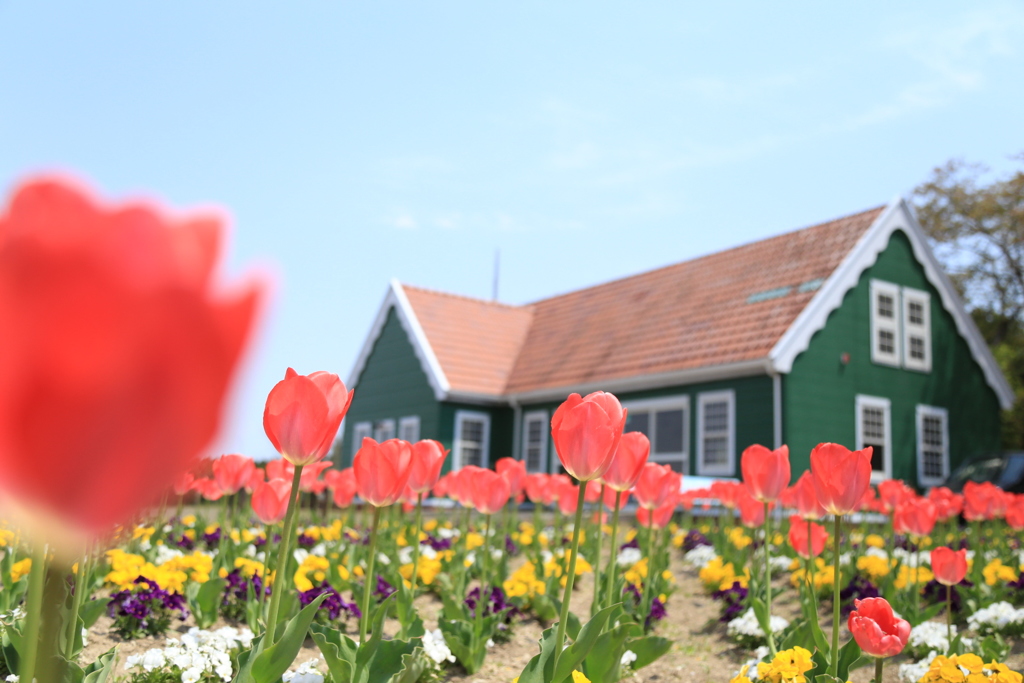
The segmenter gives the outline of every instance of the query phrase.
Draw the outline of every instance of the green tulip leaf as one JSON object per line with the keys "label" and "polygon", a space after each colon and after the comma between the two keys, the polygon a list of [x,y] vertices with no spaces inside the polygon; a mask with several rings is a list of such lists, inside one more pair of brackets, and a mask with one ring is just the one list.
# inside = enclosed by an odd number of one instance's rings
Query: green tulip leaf
{"label": "green tulip leaf", "polygon": [[[613,605],[600,611],[579,630],[578,636],[570,647],[562,651],[557,661],[557,665],[554,671],[553,680],[560,681],[570,676],[573,670],[580,665],[592,649],[603,632],[609,616],[615,606]],[[557,648],[561,644],[556,644]]]}
{"label": "green tulip leaf", "polygon": [[631,666],[633,670],[638,670],[652,663],[667,653],[671,649],[673,642],[669,639],[657,636],[648,636],[633,640],[626,643],[625,649],[632,651],[638,656]]}

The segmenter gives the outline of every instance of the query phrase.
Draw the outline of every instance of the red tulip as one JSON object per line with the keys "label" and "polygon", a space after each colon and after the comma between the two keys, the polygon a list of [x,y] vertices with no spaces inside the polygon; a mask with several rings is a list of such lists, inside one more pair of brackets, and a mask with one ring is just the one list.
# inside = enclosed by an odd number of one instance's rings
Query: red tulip
{"label": "red tulip", "polygon": [[963,489],[964,500],[963,515],[969,521],[976,521],[989,520],[1000,517],[1005,513],[1006,501],[1004,492],[998,487],[990,482],[977,483],[972,481],[967,481]]}
{"label": "red tulip", "polygon": [[287,511],[291,486],[291,482],[283,479],[272,479],[265,482],[261,482],[255,487],[251,497],[251,505],[254,512],[261,522],[268,525],[275,524],[283,520]]}
{"label": "red tulip", "polygon": [[920,498],[916,497],[903,500],[897,507],[893,516],[894,529],[897,533],[912,534],[923,536],[930,534],[937,520],[937,513],[935,505],[926,498]]}
{"label": "red tulip", "polygon": [[450,491],[450,487],[453,479],[454,473],[449,473],[440,477],[433,487],[432,490],[432,496],[439,498],[443,498],[448,496]]}
{"label": "red tulip", "polygon": [[558,490],[558,497],[557,501],[560,511],[565,515],[574,515],[578,507],[578,496],[579,486],[566,482],[560,482],[557,484]]}
{"label": "red tulip", "polygon": [[585,487],[586,485],[584,497],[585,502],[591,503],[595,503],[601,500],[603,484],[598,480],[591,480],[585,483]]}
{"label": "red tulip", "polygon": [[601,478],[604,483],[611,488],[618,491],[625,491],[633,487],[636,483],[644,466],[648,461],[650,449],[650,443],[647,436],[640,432],[629,432],[622,435],[621,439],[609,466]]}
{"label": "red tulip", "polygon": [[[424,494],[430,491],[437,482],[445,459],[449,451],[436,441],[427,439],[419,441],[412,445],[412,462],[408,485],[414,494]],[[414,495],[413,500],[417,500]]]}
{"label": "red tulip", "polygon": [[849,630],[864,653],[874,657],[890,657],[899,654],[906,645],[912,628],[908,622],[895,616],[889,603],[883,598],[867,598],[862,600],[855,600],[855,611],[850,613],[848,621]]}
{"label": "red tulip", "polygon": [[736,508],[738,498],[747,494],[744,486],[738,482],[717,480],[713,482],[710,487],[710,493],[712,497],[716,499],[726,508],[731,510]]}
{"label": "red tulip", "polygon": [[526,465],[523,461],[508,457],[504,457],[496,461],[495,466],[496,471],[508,480],[510,487],[511,497],[518,503],[523,501],[523,493],[525,484],[525,480],[527,476]]}
{"label": "red tulip", "polygon": [[553,442],[560,459],[567,472],[578,480],[585,481],[601,477],[608,468],[617,448],[626,419],[626,414],[615,395],[603,392],[594,392],[582,398],[574,392],[555,412],[551,420]]}
{"label": "red tulip", "polygon": [[214,479],[204,477],[195,479],[192,485],[192,489],[200,493],[207,501],[218,501],[224,494],[224,492]]}
{"label": "red tulip", "polygon": [[935,487],[929,491],[928,497],[936,506],[939,521],[945,521],[960,514],[963,508],[963,496],[952,492],[951,490],[945,487]]}
{"label": "red tulip", "polygon": [[[790,527],[788,538],[791,545],[802,558],[809,559],[808,551],[811,557],[816,557],[822,553],[829,537],[828,533],[823,526],[806,520],[798,515],[792,515],[790,519]],[[808,526],[810,526],[810,549],[808,541]]]}
{"label": "red tulip", "polygon": [[653,528],[662,529],[670,523],[677,506],[677,498],[679,494],[677,492],[675,495],[671,495],[665,504],[652,511],[642,507],[638,507],[636,513],[637,524],[643,527],[647,527],[653,525]]}
{"label": "red tulip", "polygon": [[[326,487],[326,483],[319,479],[320,474],[329,469],[333,464],[329,461],[320,461],[304,466],[300,479],[300,490],[306,492],[321,493]],[[289,478],[294,477],[294,468],[289,462],[285,467]]]}
{"label": "red tulip", "polygon": [[370,438],[364,438],[362,445],[352,460],[357,492],[366,501],[376,507],[388,506],[396,502],[401,495],[408,481],[411,469],[412,447],[407,441],[392,439],[379,443]]}
{"label": "red tulip", "polygon": [[258,484],[264,482],[266,479],[266,472],[264,469],[254,466],[249,478],[245,486],[247,492],[252,493]]}
{"label": "red tulip", "polygon": [[634,488],[634,495],[639,506],[652,510],[659,508],[666,503],[672,493],[678,492],[680,485],[680,477],[667,465],[661,465],[648,461],[644,466]]}
{"label": "red tulip", "polygon": [[868,447],[858,451],[851,451],[843,446],[832,443],[821,443],[812,450],[810,458],[813,481],[819,502],[828,514],[843,515],[856,511],[865,491],[870,485],[872,447]]}
{"label": "red tulip", "polygon": [[878,483],[878,497],[882,500],[886,513],[891,514],[903,501],[916,496],[916,492],[901,480],[889,479]]}
{"label": "red tulip", "polygon": [[737,497],[737,506],[740,512],[741,523],[745,526],[752,529],[759,528],[764,524],[765,516],[765,505],[744,492],[744,495]]}
{"label": "red tulip", "polygon": [[337,375],[321,371],[315,372],[307,376],[297,374],[292,368],[288,368],[284,379],[276,384],[268,395],[263,420],[265,432],[277,451],[293,465],[308,465],[322,459],[329,451],[342,420],[352,400],[352,394]]}
{"label": "red tulip", "polygon": [[45,544],[65,558],[78,557],[85,544],[125,522],[157,499],[196,462],[218,433],[224,401],[251,331],[264,288],[256,283],[230,290],[217,285],[224,219],[216,214],[174,216],[154,205],[138,201],[117,206],[101,204],[74,182],[42,177],[18,186],[6,207],[0,207],[0,421],[0,502],[9,521],[22,526],[27,538]]}
{"label": "red tulip", "polygon": [[255,467],[253,459],[240,455],[232,454],[223,456],[212,462],[212,469],[215,481],[225,494],[235,494],[247,485]]}
{"label": "red tulip", "polygon": [[178,496],[183,496],[193,490],[193,484],[195,480],[193,473],[187,471],[177,478],[173,486],[174,493]]}
{"label": "red tulip", "polygon": [[1005,520],[1012,529],[1019,531],[1024,528],[1024,502],[1019,498],[1011,504],[1007,506],[1005,513]]}
{"label": "red tulip", "polygon": [[448,497],[457,502],[464,507],[469,508],[473,508],[470,489],[467,487],[468,479],[465,475],[477,466],[469,465],[451,474],[449,481],[449,486]]}
{"label": "red tulip", "polygon": [[546,490],[549,484],[549,478],[547,474],[541,473],[535,473],[531,474],[527,474],[524,480],[524,488],[526,495],[532,502],[543,504]]}
{"label": "red tulip", "polygon": [[947,547],[937,547],[931,551],[931,567],[936,580],[943,585],[950,586],[958,584],[965,578],[968,569],[966,553],[966,549],[955,551]]}
{"label": "red tulip", "polygon": [[357,492],[354,472],[352,468],[347,468],[336,473],[328,483],[331,487],[334,504],[341,508],[346,508],[351,505]]}
{"label": "red tulip", "polygon": [[500,511],[509,500],[511,489],[508,479],[494,471],[482,468],[474,468],[470,470],[467,469],[464,475],[467,489],[474,508],[483,515],[490,515]]}
{"label": "red tulip", "polygon": [[808,520],[819,520],[827,514],[819,502],[814,485],[813,476],[809,471],[805,471],[791,489],[793,493],[793,499],[792,506],[796,508],[803,519]]}
{"label": "red tulip", "polygon": [[294,467],[284,459],[276,459],[267,462],[265,467],[267,480],[274,479],[283,479],[291,481],[294,473]]}
{"label": "red tulip", "polygon": [[754,444],[744,450],[741,457],[742,478],[752,497],[763,503],[777,500],[785,488],[789,485],[791,477],[788,446],[784,445],[774,451],[758,444]]}
{"label": "red tulip", "polygon": [[[606,486],[604,490],[603,499],[603,504],[610,510],[614,510],[616,496],[619,492],[613,488]],[[625,507],[629,499],[631,491],[621,492],[620,503],[620,509]]]}

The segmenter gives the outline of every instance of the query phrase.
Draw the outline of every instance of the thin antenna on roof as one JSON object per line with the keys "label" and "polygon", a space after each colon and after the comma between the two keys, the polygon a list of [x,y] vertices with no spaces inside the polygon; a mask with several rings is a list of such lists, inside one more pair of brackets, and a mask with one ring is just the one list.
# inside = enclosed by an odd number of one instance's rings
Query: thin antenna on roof
{"label": "thin antenna on roof", "polygon": [[492,301],[498,301],[499,285],[500,263],[500,247],[495,252],[494,269],[492,295]]}

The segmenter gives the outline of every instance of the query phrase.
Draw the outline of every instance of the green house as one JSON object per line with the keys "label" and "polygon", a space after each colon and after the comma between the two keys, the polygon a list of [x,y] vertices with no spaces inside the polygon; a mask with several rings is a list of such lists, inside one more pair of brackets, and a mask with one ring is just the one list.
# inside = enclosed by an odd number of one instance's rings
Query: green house
{"label": "green house", "polygon": [[341,443],[341,460],[347,465],[363,438],[437,439],[453,451],[447,466],[490,465],[503,456],[523,459],[530,471],[554,471],[558,465],[549,434],[551,412],[572,392],[611,391],[629,408],[627,430],[641,430],[652,439],[651,459],[692,475],[738,477],[740,452],[749,444],[789,445],[795,475],[808,466],[811,448],[827,440],[858,448],[873,446],[875,478],[899,478],[923,488],[938,484],[964,459],[1000,448],[1000,410],[1011,406],[1014,395],[946,275],[942,272],[908,204],[899,199],[889,205],[670,266],[517,307],[392,282],[349,379],[355,391]]}

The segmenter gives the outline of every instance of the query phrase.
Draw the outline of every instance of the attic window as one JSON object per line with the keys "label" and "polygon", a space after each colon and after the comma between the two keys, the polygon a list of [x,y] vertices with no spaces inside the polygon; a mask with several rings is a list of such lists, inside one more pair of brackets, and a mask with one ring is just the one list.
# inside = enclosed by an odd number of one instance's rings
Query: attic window
{"label": "attic window", "polygon": [[903,321],[904,343],[906,350],[904,365],[907,369],[929,372],[931,368],[930,296],[928,292],[905,287],[902,291],[903,301]]}
{"label": "attic window", "polygon": [[899,367],[902,359],[899,346],[901,325],[900,320],[896,315],[900,293],[899,287],[894,284],[873,279],[870,284],[870,301],[871,359],[874,363]]}

